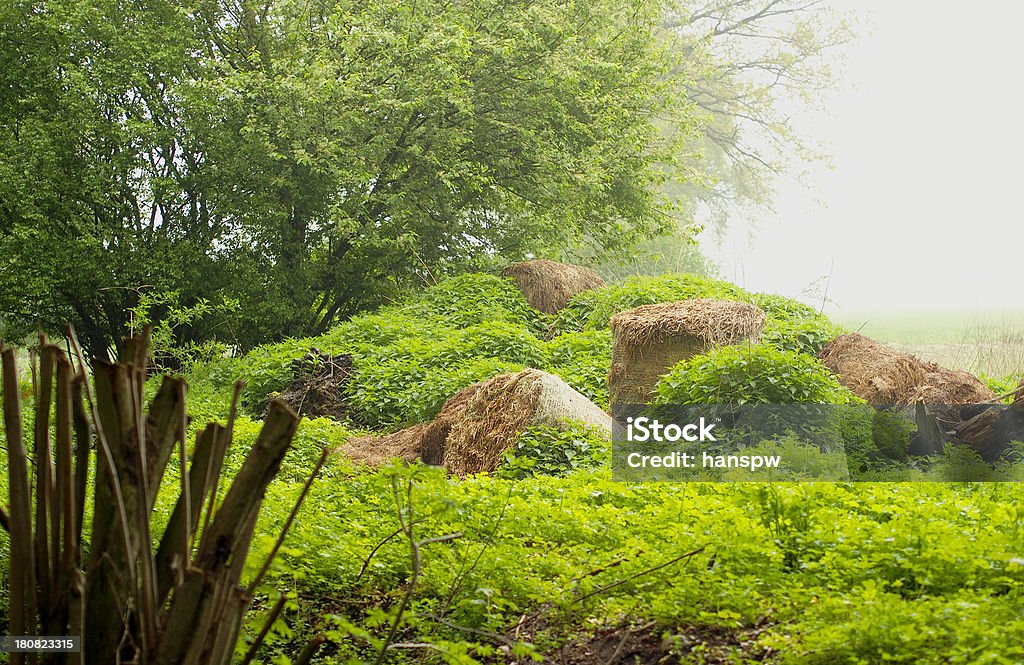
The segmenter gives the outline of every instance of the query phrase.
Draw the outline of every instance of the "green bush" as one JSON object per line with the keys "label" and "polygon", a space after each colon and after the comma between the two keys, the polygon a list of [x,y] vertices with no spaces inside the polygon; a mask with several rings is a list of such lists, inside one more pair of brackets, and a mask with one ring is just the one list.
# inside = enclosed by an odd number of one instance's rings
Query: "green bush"
{"label": "green bush", "polygon": [[842,328],[834,324],[824,316],[802,320],[791,320],[769,319],[760,340],[781,350],[798,352],[815,357],[825,345],[843,333]]}
{"label": "green bush", "polygon": [[576,471],[597,469],[608,462],[610,451],[610,442],[606,434],[578,422],[569,422],[562,428],[543,425],[532,426],[517,436],[515,446],[507,452],[497,473],[500,477],[518,479],[536,475],[566,476]]}
{"label": "green bush", "polygon": [[453,327],[460,328],[487,322],[502,321],[532,327],[539,330],[542,326],[542,315],[529,305],[520,291],[510,280],[494,275],[471,273],[447,279],[421,293],[405,310],[411,315],[438,319]]}
{"label": "green bush", "polygon": [[760,340],[782,350],[795,351],[811,355],[817,355],[825,345],[844,332],[841,327],[833,323],[825,316],[813,308],[795,300],[774,294],[754,294],[752,302],[766,312],[767,322]]}
{"label": "green bush", "polygon": [[608,329],[582,332],[571,332],[560,335],[546,343],[551,365],[560,365],[572,363],[582,356],[587,356],[600,358],[606,362],[610,362],[612,343],[612,337]]}
{"label": "green bush", "polygon": [[829,404],[853,404],[858,400],[850,391],[841,385],[831,372],[812,357],[792,351],[784,351],[767,344],[724,346],[679,363],[657,384],[657,404],[700,404],[704,403],[735,404],[759,403],[774,404],[808,403]]}
{"label": "green bush", "polygon": [[603,408],[607,408],[609,400],[607,382],[607,377],[611,355],[611,333],[607,330],[565,333],[548,342],[549,364],[545,369],[558,376],[575,389]]}

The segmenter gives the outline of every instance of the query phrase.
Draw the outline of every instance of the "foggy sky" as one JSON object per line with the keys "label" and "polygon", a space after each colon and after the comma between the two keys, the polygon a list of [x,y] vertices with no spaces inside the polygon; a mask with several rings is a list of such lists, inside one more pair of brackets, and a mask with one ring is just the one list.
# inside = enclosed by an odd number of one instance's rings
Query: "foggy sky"
{"label": "foggy sky", "polygon": [[830,114],[804,118],[801,127],[811,136],[824,137],[830,145],[835,171],[818,168],[811,177],[812,191],[792,182],[780,182],[775,214],[760,214],[753,246],[748,243],[749,228],[735,228],[719,247],[709,238],[703,242],[704,251],[720,263],[724,276],[750,289],[796,296],[819,277],[829,275],[829,296],[841,310],[964,310],[994,308],[1024,309],[1024,205],[1021,201],[1024,142],[1021,114],[1022,43],[1017,34],[1024,5],[989,1],[956,6],[956,11],[940,11],[945,3],[869,1],[846,4],[868,21],[869,32],[848,48],[843,87],[829,99]]}

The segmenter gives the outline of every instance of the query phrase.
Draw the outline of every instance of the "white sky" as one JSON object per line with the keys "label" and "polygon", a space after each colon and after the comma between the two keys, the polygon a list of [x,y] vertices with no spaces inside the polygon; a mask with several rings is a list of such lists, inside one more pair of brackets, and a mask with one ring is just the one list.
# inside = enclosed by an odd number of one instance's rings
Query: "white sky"
{"label": "white sky", "polygon": [[831,274],[828,292],[841,311],[1024,309],[1024,182],[1024,120],[1021,113],[1024,47],[1019,31],[1024,15],[1024,3],[987,0],[959,6],[915,0],[874,0],[847,4],[871,24],[847,53],[844,88],[831,97],[829,116],[819,115],[805,124],[807,133],[827,140],[836,170],[821,169],[811,178],[812,190],[794,183],[780,182],[775,214],[760,215],[753,245],[748,238],[749,228],[736,228],[721,245],[705,239],[702,249],[721,264],[723,276],[751,289],[797,296],[819,277]]}

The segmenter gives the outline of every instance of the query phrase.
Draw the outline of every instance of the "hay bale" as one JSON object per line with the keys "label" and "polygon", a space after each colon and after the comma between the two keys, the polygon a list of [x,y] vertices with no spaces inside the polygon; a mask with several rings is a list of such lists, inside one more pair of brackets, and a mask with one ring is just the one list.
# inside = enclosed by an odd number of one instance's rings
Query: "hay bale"
{"label": "hay bale", "polygon": [[[838,375],[841,383],[857,395],[872,404],[910,404],[918,402],[937,405],[971,404],[991,400],[996,396],[976,377],[966,372],[947,369],[932,363],[924,363],[912,355],[899,352],[858,333],[851,333],[839,337],[825,346],[818,357],[829,369]],[[952,416],[946,416],[945,420],[951,420]]]}
{"label": "hay bale", "polygon": [[424,463],[439,465],[460,476],[495,471],[505,451],[513,445],[517,435],[533,425],[563,426],[566,420],[577,420],[611,434],[611,417],[558,377],[535,369],[527,369],[516,373],[499,375],[465,388],[450,398],[433,421],[417,425],[386,436],[361,438],[343,446],[341,452],[356,461],[371,466],[377,466],[396,456],[409,462],[420,458]]}
{"label": "hay bale", "polygon": [[501,276],[511,279],[518,287],[532,307],[548,314],[554,314],[563,308],[571,298],[581,292],[603,288],[607,284],[594,270],[577,265],[560,263],[544,259],[540,259],[517,263],[506,268],[501,272]]}
{"label": "hay bale", "polygon": [[925,371],[923,363],[913,356],[894,350],[858,333],[852,333],[840,336],[825,346],[818,356],[822,363],[838,376],[841,383],[857,395],[872,404],[893,404],[904,403],[915,388],[925,385]]}
{"label": "hay bale", "polygon": [[945,393],[946,404],[975,404],[996,399],[996,394],[975,376],[965,371],[949,369],[927,361],[924,365],[925,371],[925,384]]}
{"label": "hay bale", "polygon": [[659,379],[680,361],[706,352],[715,347],[746,341],[756,341],[765,326],[766,316],[761,309],[749,303],[702,299],[645,305],[613,315],[609,322],[613,333],[613,350],[609,381],[611,404],[643,404],[649,402]]}

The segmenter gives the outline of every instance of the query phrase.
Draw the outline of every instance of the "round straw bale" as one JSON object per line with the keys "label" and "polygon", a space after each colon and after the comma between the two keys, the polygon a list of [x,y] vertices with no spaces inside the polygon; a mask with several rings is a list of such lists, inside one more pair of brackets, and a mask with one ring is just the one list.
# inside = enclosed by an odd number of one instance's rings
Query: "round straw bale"
{"label": "round straw bale", "polygon": [[588,268],[572,264],[560,263],[544,259],[538,259],[519,263],[506,267],[500,275],[510,279],[516,284],[532,307],[546,313],[553,314],[562,309],[572,297],[581,292],[602,288],[607,284],[596,272]]}
{"label": "round straw bale", "polygon": [[899,352],[856,332],[839,337],[824,347],[818,357],[831,370],[839,376],[841,383],[863,399],[873,404],[910,404],[916,402],[931,404],[967,404],[984,402],[995,398],[995,394],[974,376],[966,372],[944,368],[932,363],[924,363],[912,355]]}
{"label": "round straw bale", "polygon": [[419,424],[389,435],[356,439],[342,447],[341,452],[360,463],[377,466],[395,457],[410,461],[419,458],[425,463],[439,465],[460,476],[496,470],[505,451],[515,443],[517,435],[533,425],[563,426],[567,420],[579,421],[611,434],[611,419],[609,415],[558,377],[535,369],[527,369],[517,373],[503,374],[464,388],[449,399],[433,421]]}
{"label": "round straw bale", "polygon": [[610,320],[613,337],[613,351],[609,379],[610,400],[612,404],[643,404],[649,402],[659,379],[680,361],[708,351],[712,348],[744,341],[756,341],[765,326],[766,316],[761,309],[749,303],[702,299],[645,305],[616,314]]}
{"label": "round straw bale", "polygon": [[892,404],[905,403],[911,392],[917,387],[925,384],[925,366],[914,356],[896,351],[858,333],[850,333],[837,338],[825,346],[818,356],[822,363],[839,376],[840,382],[860,397],[873,404]]}

